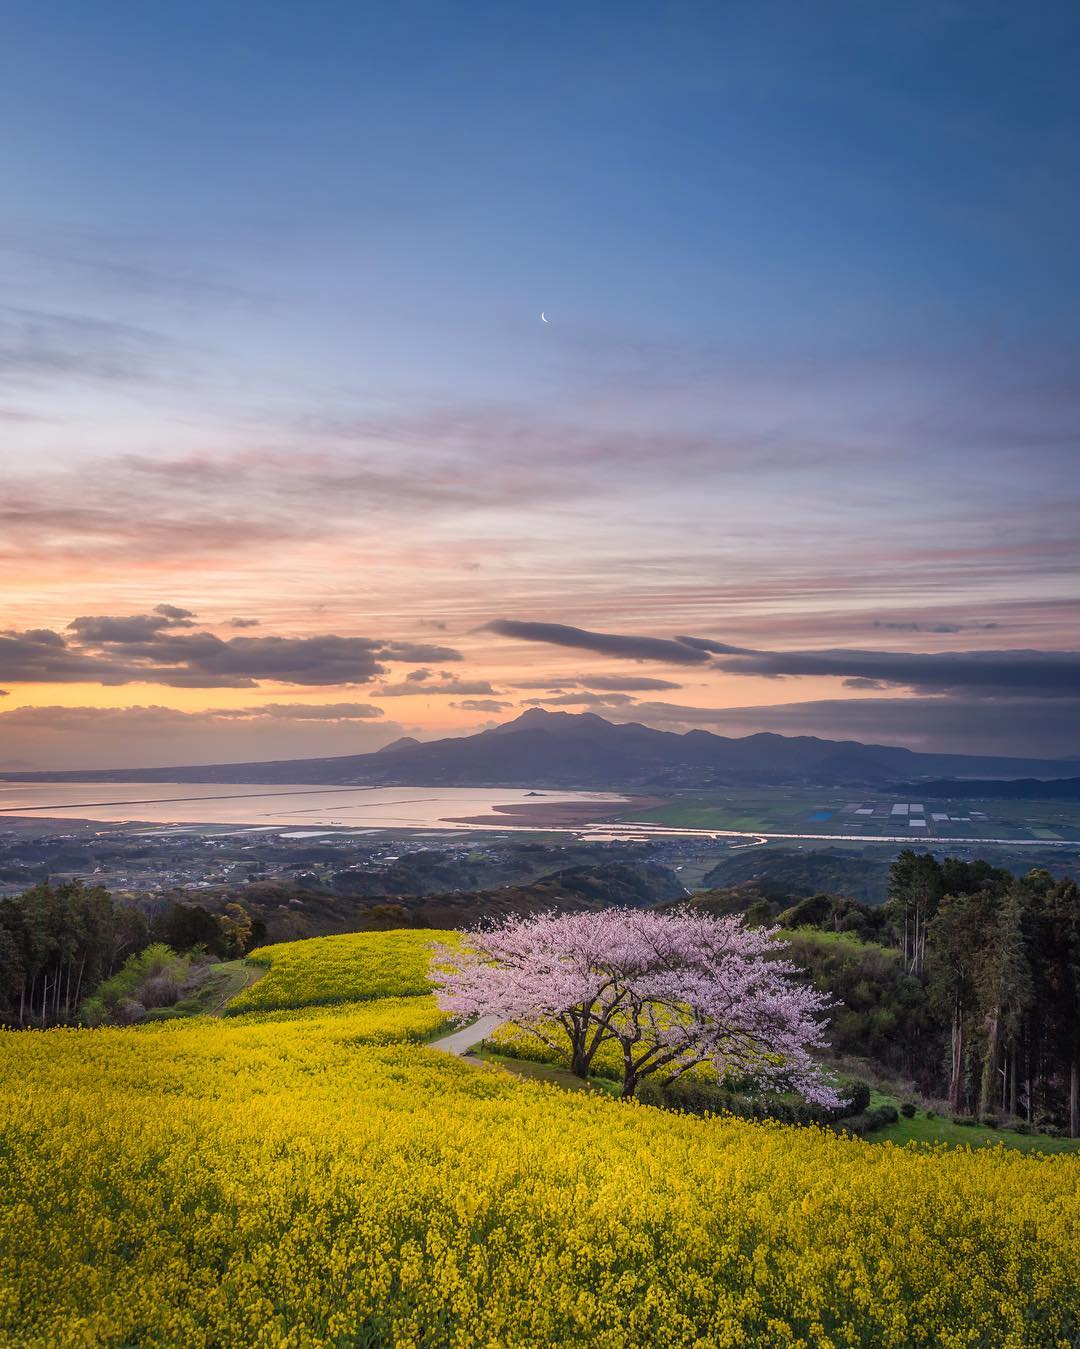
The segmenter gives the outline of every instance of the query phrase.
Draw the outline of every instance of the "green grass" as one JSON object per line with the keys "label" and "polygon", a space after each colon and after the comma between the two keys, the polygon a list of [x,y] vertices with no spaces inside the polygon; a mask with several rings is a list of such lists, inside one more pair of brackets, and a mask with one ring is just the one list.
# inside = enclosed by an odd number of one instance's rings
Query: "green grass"
{"label": "green grass", "polygon": [[[930,1146],[966,1147],[1001,1146],[1025,1153],[1080,1152],[1080,1139],[1056,1138],[1039,1134],[1023,1134],[1007,1129],[994,1129],[979,1125],[958,1125],[946,1116],[937,1114],[932,1118],[920,1110],[910,1119],[900,1115],[896,1124],[874,1131],[866,1140],[872,1143],[890,1142],[899,1146],[914,1143]],[[616,1097],[621,1093],[618,1081],[592,1076],[585,1083],[565,1068],[558,1065],[502,1054],[485,1046],[473,1052],[474,1056],[495,1064],[520,1077],[548,1083],[569,1091],[593,1091]],[[871,1093],[871,1108],[890,1105],[899,1110],[902,1103],[899,1097],[874,1089]]]}
{"label": "green grass", "polygon": [[796,936],[824,947],[835,947],[842,950],[849,948],[859,952],[864,952],[869,949],[880,955],[898,961],[902,958],[901,953],[896,948],[860,939],[854,932],[838,932],[807,926],[786,929],[780,933],[780,940]]}
{"label": "green grass", "polygon": [[174,1020],[203,1015],[221,1015],[227,1003],[265,974],[265,967],[250,965],[240,959],[221,963],[211,967],[204,982],[195,991],[171,1006],[149,1010],[146,1021]]}
{"label": "green grass", "polygon": [[481,1046],[469,1055],[499,1066],[519,1077],[533,1081],[545,1082],[570,1091],[586,1091],[616,1097],[620,1096],[620,1088],[618,1083],[608,1079],[592,1077],[586,1081],[577,1077],[568,1070],[557,1065],[512,1057],[495,1052]]}
{"label": "green grass", "polygon": [[[870,1136],[870,1142],[891,1142],[901,1146],[911,1143],[960,1147],[1004,1146],[1021,1152],[1051,1153],[1080,1151],[1080,1139],[1057,1138],[1038,1134],[1023,1134],[1007,1129],[994,1129],[979,1125],[958,1125],[949,1117],[940,1115],[930,1118],[921,1110],[909,1119],[901,1115],[897,1123],[876,1131]],[[898,1109],[901,1103],[898,1098],[874,1090],[871,1095],[871,1108],[891,1104]]]}

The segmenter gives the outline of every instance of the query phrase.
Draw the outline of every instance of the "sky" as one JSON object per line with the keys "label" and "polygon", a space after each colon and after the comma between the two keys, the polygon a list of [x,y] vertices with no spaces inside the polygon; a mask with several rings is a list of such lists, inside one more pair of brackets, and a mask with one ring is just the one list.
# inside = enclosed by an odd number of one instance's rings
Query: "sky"
{"label": "sky", "polygon": [[734,735],[770,730],[973,753],[1080,755],[1080,265],[1080,81],[1080,14],[1074,5],[981,2],[456,4],[10,2],[0,79],[0,768],[115,767],[365,752],[402,735],[468,734],[534,706]]}

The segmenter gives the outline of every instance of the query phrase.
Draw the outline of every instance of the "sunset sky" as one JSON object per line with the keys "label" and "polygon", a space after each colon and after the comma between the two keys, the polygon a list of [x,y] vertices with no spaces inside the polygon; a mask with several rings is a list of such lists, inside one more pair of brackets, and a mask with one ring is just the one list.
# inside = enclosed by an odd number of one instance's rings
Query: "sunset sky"
{"label": "sunset sky", "polygon": [[1080,13],[1074,5],[911,3],[180,4],[15,2],[7,5],[0,88],[0,768],[124,766],[361,752],[403,735],[465,734],[537,704],[678,730],[804,733],[978,753],[1080,755],[1080,175]]}

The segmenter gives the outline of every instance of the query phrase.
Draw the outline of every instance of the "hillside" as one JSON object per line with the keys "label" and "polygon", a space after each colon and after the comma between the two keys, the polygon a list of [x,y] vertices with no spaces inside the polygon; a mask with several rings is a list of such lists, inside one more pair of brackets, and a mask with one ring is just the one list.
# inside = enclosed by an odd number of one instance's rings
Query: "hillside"
{"label": "hillside", "polygon": [[[0,1340],[7,1344],[414,1344],[587,1346],[790,1343],[1039,1345],[1069,1341],[1077,1332],[1080,1164],[1075,1157],[1033,1158],[992,1149],[926,1153],[878,1147],[815,1130],[697,1117],[536,1084],[423,1047],[441,1017],[415,976],[422,967],[416,933],[357,938],[345,965],[320,941],[259,953],[271,969],[232,1018],[107,1031],[4,1032],[0,1069],[0,1214]],[[342,1002],[338,970],[351,978]]]}
{"label": "hillside", "polygon": [[571,787],[652,790],[746,784],[771,785],[886,784],[898,778],[951,774],[1014,777],[1025,775],[1059,778],[1080,770],[1080,762],[921,754],[899,747],[761,733],[741,738],[722,737],[700,729],[678,734],[631,723],[614,724],[594,714],[553,713],[534,707],[511,722],[471,735],[421,743],[406,737],[372,754],[326,758],[144,769],[0,774],[5,780],[330,784],[439,786],[504,786]]}
{"label": "hillside", "polygon": [[852,896],[869,903],[882,903],[886,897],[892,853],[876,855],[865,849],[822,847],[812,850],[771,845],[765,848],[732,851],[722,855],[716,865],[703,877],[703,888],[749,885],[768,898],[797,898],[823,892]]}
{"label": "hillside", "polygon": [[[439,888],[435,875],[425,874],[428,884],[419,883],[412,868],[403,868],[407,888],[394,888],[394,872],[350,870],[336,874],[333,889],[279,882],[260,882],[198,894],[199,903],[218,911],[229,901],[241,901],[271,942],[365,929],[407,925],[421,928],[470,927],[482,919],[553,909],[566,910],[598,909],[617,904],[637,907],[685,897],[685,889],[669,868],[652,863],[609,863],[566,866],[532,880],[473,889]],[[175,897],[182,902],[191,898],[183,892]]]}

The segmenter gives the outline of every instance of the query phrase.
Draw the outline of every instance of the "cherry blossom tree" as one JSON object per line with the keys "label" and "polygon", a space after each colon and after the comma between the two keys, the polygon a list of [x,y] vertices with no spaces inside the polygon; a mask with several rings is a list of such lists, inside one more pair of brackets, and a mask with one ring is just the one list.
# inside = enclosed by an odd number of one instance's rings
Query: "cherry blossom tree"
{"label": "cherry blossom tree", "polygon": [[718,918],[685,909],[662,913],[614,908],[595,913],[538,915],[491,924],[468,934],[461,949],[436,948],[432,975],[440,1006],[462,1019],[495,1014],[569,1055],[573,1071],[584,1078],[601,1043],[615,1041],[623,1061],[623,1096],[633,1096],[642,1078],[658,1073],[669,1083],[700,1063],[712,1062],[720,1076],[736,1071],[773,1088],[795,1090],[815,1104],[834,1108],[842,1102],[821,1072],[812,1051],[823,1046],[823,1019],[828,1000],[798,979],[799,970],[785,959],[775,929],[747,928],[740,915]]}

